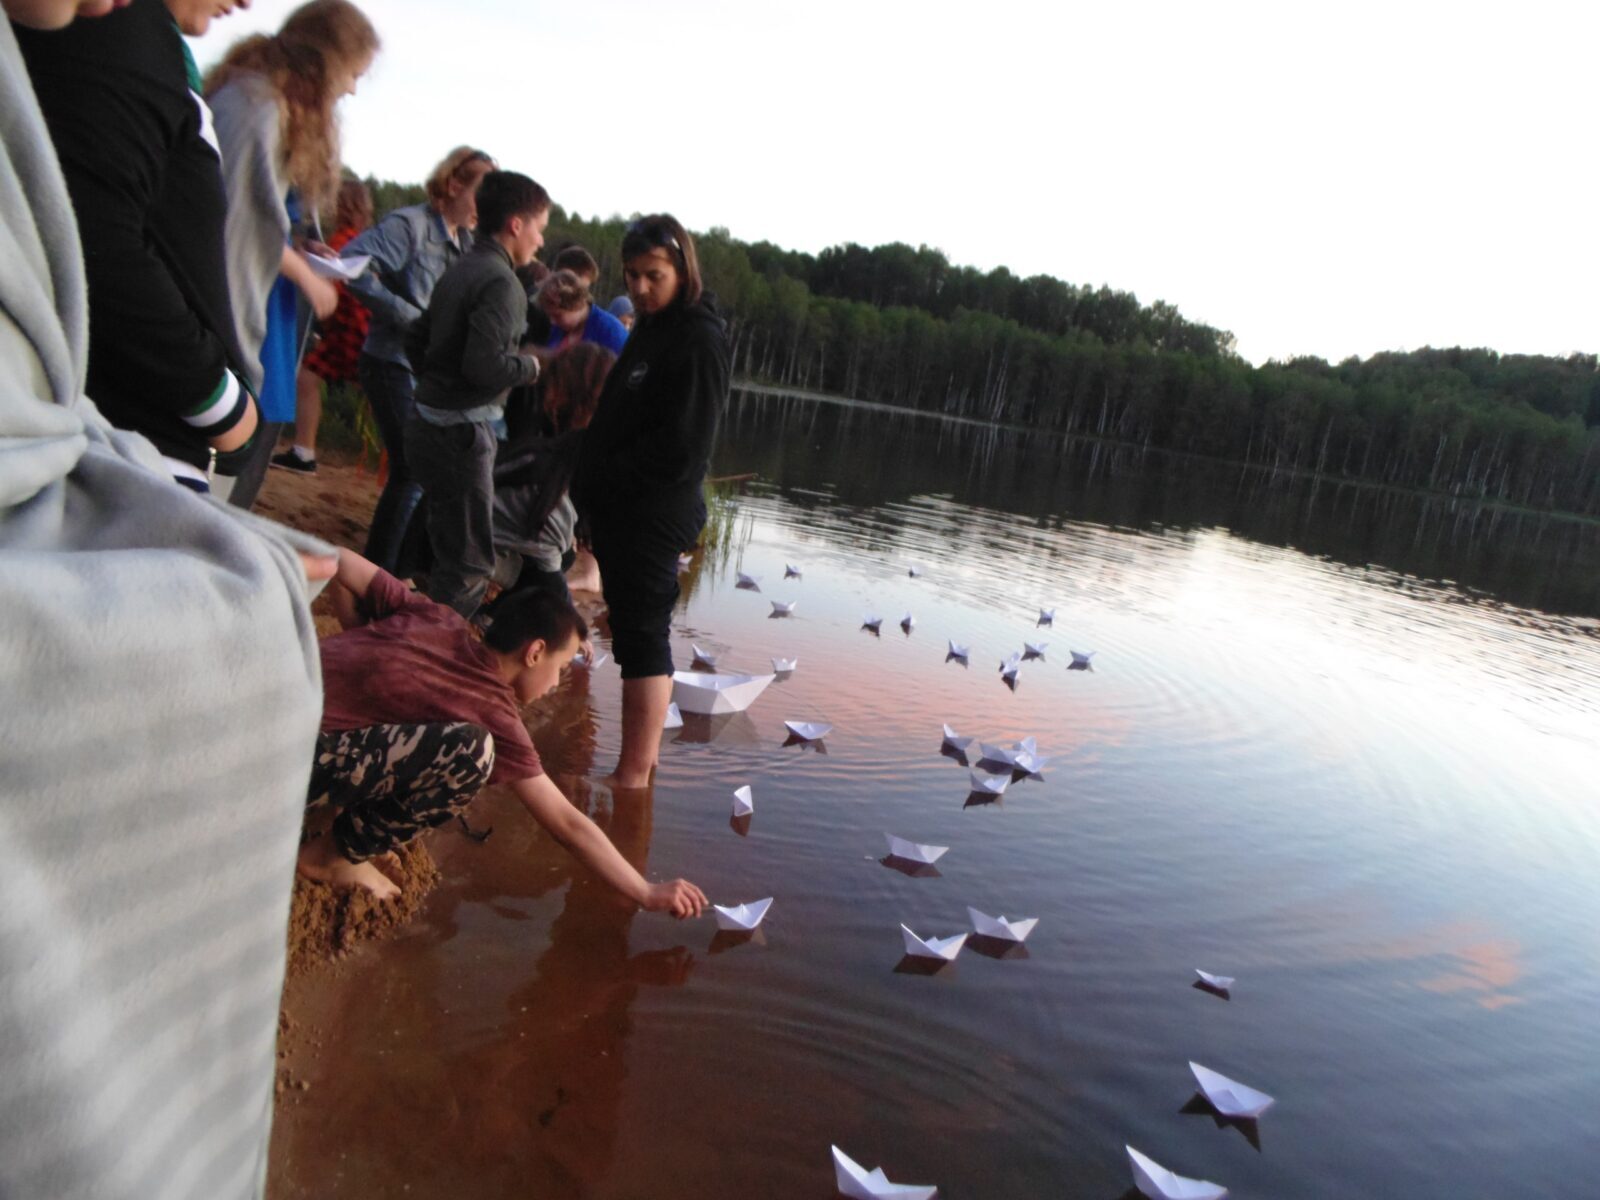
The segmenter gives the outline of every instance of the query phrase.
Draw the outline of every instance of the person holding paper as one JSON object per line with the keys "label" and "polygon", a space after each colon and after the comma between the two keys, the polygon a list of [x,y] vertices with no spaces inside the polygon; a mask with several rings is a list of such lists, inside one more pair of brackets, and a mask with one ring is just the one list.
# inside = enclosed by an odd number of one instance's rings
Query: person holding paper
{"label": "person holding paper", "polygon": [[686,229],[671,215],[651,215],[630,224],[621,245],[625,279],[639,319],[608,379],[595,417],[587,431],[572,490],[579,513],[587,515],[609,614],[615,654],[623,675],[623,745],[611,784],[627,789],[649,786],[672,689],[670,619],[678,594],[678,554],[698,540],[706,519],[703,484],[720,414],[729,390],[730,358],[724,322],[703,290],[694,244]]}

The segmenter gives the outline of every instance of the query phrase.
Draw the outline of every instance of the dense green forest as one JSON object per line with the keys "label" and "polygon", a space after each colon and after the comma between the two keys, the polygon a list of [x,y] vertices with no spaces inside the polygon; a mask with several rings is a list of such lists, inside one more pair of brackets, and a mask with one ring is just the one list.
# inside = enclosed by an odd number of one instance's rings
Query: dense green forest
{"label": "dense green forest", "polygon": [[[737,377],[933,412],[1241,461],[1275,471],[1301,471],[1600,517],[1600,374],[1594,354],[1555,358],[1458,348],[1388,353],[1333,364],[1311,357],[1253,367],[1235,354],[1233,334],[1185,319],[1171,303],[1142,304],[1131,293],[954,265],[930,247],[845,245],[813,255],[739,240],[716,228],[696,236],[706,282],[729,319]],[[601,299],[621,291],[621,217],[586,220],[557,208],[547,234],[546,260],[572,241],[586,246],[601,263]],[[420,188],[371,181],[379,211],[420,199]]]}

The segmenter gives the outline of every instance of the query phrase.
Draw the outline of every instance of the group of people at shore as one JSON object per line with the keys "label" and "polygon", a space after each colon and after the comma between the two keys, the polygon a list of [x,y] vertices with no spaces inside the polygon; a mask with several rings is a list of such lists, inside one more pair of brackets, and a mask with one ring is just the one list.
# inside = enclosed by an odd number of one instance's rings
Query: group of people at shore
{"label": "group of people at shore", "polygon": [[[342,184],[336,111],[381,50],[377,30],[350,0],[309,0],[274,34],[244,38],[203,78],[185,42],[235,6],[228,0],[0,0],[9,19],[0,34],[0,540],[0,821],[0,1062],[0,1194],[230,1197],[260,1193],[291,860],[310,877],[392,892],[372,860],[459,812],[485,782],[507,783],[534,817],[598,875],[647,910],[697,915],[706,897],[685,879],[650,884],[543,773],[519,708],[550,689],[590,634],[563,581],[582,527],[598,568],[623,685],[622,744],[613,787],[649,786],[671,689],[670,625],[680,552],[697,541],[705,520],[702,485],[730,375],[724,327],[703,287],[692,237],[668,214],[635,220],[620,246],[633,329],[593,303],[594,257],[571,246],[543,274],[537,262],[552,202],[542,186],[470,146],[451,152],[428,179],[428,201],[364,225],[361,191]],[[390,458],[365,557],[270,523],[248,511],[284,425],[296,417],[299,468],[311,457],[319,379],[348,376],[352,359]],[[402,583],[408,529],[426,514],[426,594]],[[368,322],[302,361],[306,310],[333,326]],[[345,631],[318,642],[307,606],[326,586]],[[324,262],[340,253],[371,259],[340,294]],[[301,839],[308,803],[327,799],[336,813],[327,831]],[[341,200],[334,246],[301,226]],[[508,395],[542,380],[542,393],[507,410]]]}

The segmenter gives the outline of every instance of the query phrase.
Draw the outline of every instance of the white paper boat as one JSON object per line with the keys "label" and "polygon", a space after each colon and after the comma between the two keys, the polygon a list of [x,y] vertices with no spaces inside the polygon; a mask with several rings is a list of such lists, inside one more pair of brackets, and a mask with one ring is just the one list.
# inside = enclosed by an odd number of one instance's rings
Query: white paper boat
{"label": "white paper boat", "polygon": [[1046,609],[1040,608],[1037,624],[1039,626],[1052,626],[1055,613],[1055,608]]}
{"label": "white paper boat", "polygon": [[697,645],[692,644],[692,659],[691,666],[700,665],[710,668],[715,668],[718,655],[704,650]]}
{"label": "white paper boat", "polygon": [[880,629],[883,618],[877,615],[869,614],[863,616],[862,624],[862,628],[870,629],[876,632]]}
{"label": "white paper boat", "polygon": [[744,785],[733,792],[732,816],[736,817],[747,816],[753,813],[753,794],[750,785]]}
{"label": "white paper boat", "polygon": [[1070,652],[1073,665],[1082,667],[1090,665],[1092,659],[1097,652],[1087,652],[1087,653],[1071,650]]}
{"label": "white paper boat", "polygon": [[1021,662],[1022,658],[1021,653],[1014,652],[1000,661],[999,669],[1002,674],[1009,672],[1015,673]]}
{"label": "white paper boat", "polygon": [[826,737],[833,727],[829,724],[818,722],[809,722],[790,720],[785,720],[785,727],[794,735],[806,741],[816,741]]}
{"label": "white paper boat", "polygon": [[933,1200],[938,1194],[935,1186],[897,1184],[890,1182],[880,1167],[868,1171],[844,1154],[836,1145],[831,1150],[835,1168],[837,1191],[851,1200],[878,1200],[883,1197],[898,1200]]}
{"label": "white paper boat", "polygon": [[1214,1107],[1225,1116],[1241,1119],[1256,1119],[1275,1102],[1274,1097],[1191,1061],[1189,1065],[1201,1091]]}
{"label": "white paper boat", "polygon": [[1003,795],[1011,781],[1010,773],[992,775],[982,771],[971,771],[969,777],[972,791],[992,795]]}
{"label": "white paper boat", "polygon": [[969,647],[955,643],[950,639],[947,644],[947,656],[965,662],[969,659]]}
{"label": "white paper boat", "polygon": [[678,558],[678,571],[681,573],[689,569],[693,562],[693,554],[681,554]]}
{"label": "white paper boat", "polygon": [[922,864],[934,864],[948,851],[949,847],[916,843],[885,833],[891,856]]}
{"label": "white paper boat", "polygon": [[673,674],[673,699],[683,712],[704,715],[714,715],[744,711],[753,703],[774,679],[775,675],[719,674],[680,671]]}
{"label": "white paper boat", "polygon": [[773,615],[780,616],[792,615],[798,601],[781,602],[783,601],[771,601]]}
{"label": "white paper boat", "polygon": [[331,258],[307,253],[306,258],[314,274],[322,278],[337,281],[347,281],[355,279],[365,272],[371,260],[370,255],[354,255],[347,257]]}
{"label": "white paper boat", "polygon": [[1211,987],[1221,991],[1229,991],[1235,982],[1235,977],[1213,974],[1197,968],[1194,972],[1202,982]]}
{"label": "white paper boat", "polygon": [[914,617],[911,613],[907,612],[900,621],[900,625],[903,630],[908,633],[915,627],[915,621]]}
{"label": "white paper boat", "polygon": [[797,658],[791,659],[787,659],[774,657],[770,660],[775,673],[792,673],[797,667]]}
{"label": "white paper boat", "polygon": [[916,957],[940,959],[947,962],[955,959],[969,935],[963,933],[944,938],[921,938],[902,923],[900,927],[902,931],[906,954]]}
{"label": "white paper boat", "polygon": [[1016,753],[1010,749],[986,743],[980,743],[980,762],[990,763],[1007,767],[1014,767],[1016,759]]}
{"label": "white paper boat", "polygon": [[1043,659],[1048,647],[1048,643],[1034,643],[1025,641],[1023,659]]}
{"label": "white paper boat", "polygon": [[1130,1158],[1135,1185],[1138,1191],[1151,1200],[1220,1200],[1227,1195],[1227,1188],[1210,1182],[1179,1176],[1129,1146],[1124,1146]]}
{"label": "white paper boat", "polygon": [[949,724],[943,724],[943,744],[949,746],[958,751],[963,751],[973,742],[974,738],[960,736]]}
{"label": "white paper boat", "polygon": [[719,930],[733,932],[746,932],[757,929],[774,900],[771,897],[734,906],[712,905]]}
{"label": "white paper boat", "polygon": [[736,587],[742,589],[759,591],[759,576],[750,575],[736,570]]}
{"label": "white paper boat", "polygon": [[969,906],[968,912],[976,933],[988,937],[1018,943],[1024,942],[1038,922],[1038,918],[1010,920],[1004,917],[991,917]]}
{"label": "white paper boat", "polygon": [[1055,756],[1049,756],[1023,751],[1016,755],[1013,763],[1014,769],[1022,771],[1027,775],[1034,778],[1041,778],[1043,769]]}
{"label": "white paper boat", "polygon": [[594,669],[602,666],[610,660],[610,655],[602,651],[597,651],[592,657],[582,654],[575,655],[572,661],[574,665]]}
{"label": "white paper boat", "polygon": [[785,564],[784,579],[795,578],[802,578],[803,573],[800,568],[792,564]]}
{"label": "white paper boat", "polygon": [[1014,666],[1003,669],[1000,676],[1001,680],[1013,691],[1017,689],[1019,678],[1019,668]]}
{"label": "white paper boat", "polygon": [[919,566],[913,565],[908,568],[908,576],[913,578],[918,577],[923,573]]}
{"label": "white paper boat", "polygon": [[670,701],[664,721],[663,730],[681,728],[684,723],[678,704]]}

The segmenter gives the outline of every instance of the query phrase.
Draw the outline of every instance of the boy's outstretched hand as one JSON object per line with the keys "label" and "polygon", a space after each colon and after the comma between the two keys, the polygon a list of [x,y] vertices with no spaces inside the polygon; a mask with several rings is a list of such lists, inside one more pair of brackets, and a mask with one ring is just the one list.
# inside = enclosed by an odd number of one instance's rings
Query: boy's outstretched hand
{"label": "boy's outstretched hand", "polygon": [[671,881],[651,884],[643,907],[649,912],[668,912],[677,919],[700,916],[708,902],[702,891],[695,885],[684,879],[677,879]]}

